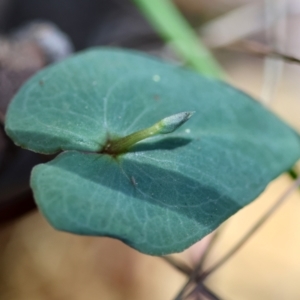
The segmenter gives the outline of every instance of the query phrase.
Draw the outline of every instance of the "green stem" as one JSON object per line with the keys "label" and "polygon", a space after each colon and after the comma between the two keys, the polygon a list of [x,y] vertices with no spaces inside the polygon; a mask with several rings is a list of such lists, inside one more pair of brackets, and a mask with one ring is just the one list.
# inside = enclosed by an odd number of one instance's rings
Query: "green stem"
{"label": "green stem", "polygon": [[165,118],[156,123],[152,126],[148,128],[135,132],[129,135],[119,139],[108,142],[106,146],[103,151],[104,153],[117,155],[125,152],[131,147],[140,141],[158,134],[167,134],[173,132],[183,124],[192,116],[194,112],[182,112]]}

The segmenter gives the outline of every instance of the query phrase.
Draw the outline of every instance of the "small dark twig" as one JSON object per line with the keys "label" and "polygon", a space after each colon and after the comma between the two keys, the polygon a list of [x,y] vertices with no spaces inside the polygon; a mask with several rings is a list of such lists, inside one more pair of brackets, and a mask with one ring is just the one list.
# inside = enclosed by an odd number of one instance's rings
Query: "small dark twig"
{"label": "small dark twig", "polygon": [[235,44],[228,46],[227,48],[231,50],[236,51],[248,53],[257,56],[262,57],[269,56],[279,58],[287,62],[299,64],[300,63],[300,59],[297,58],[292,56],[281,53],[270,48],[260,43],[249,41],[242,41]]}
{"label": "small dark twig", "polygon": [[259,220],[256,223],[245,235],[236,245],[215,264],[206,271],[202,273],[198,279],[202,282],[205,279],[224,264],[225,263],[244,245],[253,235],[269,218],[284,202],[288,197],[293,192],[297,189],[300,184],[300,176],[283,194]]}
{"label": "small dark twig", "polygon": [[290,195],[295,190],[299,187],[300,183],[300,176],[297,179],[269,209],[256,223],[245,235],[235,246],[216,263],[211,267],[200,275],[198,273],[200,269],[203,264],[203,260],[201,259],[191,274],[189,279],[181,290],[176,297],[175,300],[182,300],[186,292],[193,282],[198,282],[198,285],[187,295],[190,296],[194,293],[196,289],[200,289],[199,285],[203,285],[203,281],[210,275],[225,263],[246,243],[253,235],[285,201]]}
{"label": "small dark twig", "polygon": [[167,262],[173,267],[183,273],[189,276],[191,275],[193,271],[191,267],[190,267],[182,261],[177,260],[170,256],[161,256],[161,258],[165,260]]}
{"label": "small dark twig", "polygon": [[198,280],[199,272],[203,262],[204,261],[200,260],[195,267],[191,273],[189,278],[185,285],[183,287],[174,300],[182,300],[184,295],[185,294],[187,290],[193,282],[198,282]]}
{"label": "small dark twig", "polygon": [[209,243],[201,257],[199,261],[197,266],[198,268],[198,274],[202,270],[204,265],[206,262],[209,255],[216,244],[216,243],[219,239],[220,236],[223,231],[224,227],[224,224],[223,226],[218,228],[212,235],[212,237]]}
{"label": "small dark twig", "polygon": [[198,273],[198,270],[197,265],[194,270],[190,276],[187,282],[186,283],[174,299],[175,300],[182,300],[184,295],[187,291],[191,284],[196,281]]}
{"label": "small dark twig", "polygon": [[198,262],[195,267],[189,275],[190,275],[189,279],[188,280],[176,297],[175,300],[180,300],[187,291],[190,286],[193,282],[199,282],[198,277],[200,276],[199,274],[202,269],[203,266],[206,261],[209,254],[213,248],[215,246],[216,242],[220,236],[222,229],[218,229],[213,235],[212,238],[205,251]]}
{"label": "small dark twig", "polygon": [[210,300],[220,300],[222,299],[218,296],[202,283],[200,282],[186,297],[186,299],[194,295],[196,295],[196,293],[199,293],[204,296]]}

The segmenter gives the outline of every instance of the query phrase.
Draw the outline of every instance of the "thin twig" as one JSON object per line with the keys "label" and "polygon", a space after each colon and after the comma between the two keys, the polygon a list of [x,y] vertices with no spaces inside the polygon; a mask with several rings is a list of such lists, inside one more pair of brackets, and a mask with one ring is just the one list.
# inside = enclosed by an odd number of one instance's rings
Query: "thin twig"
{"label": "thin twig", "polygon": [[189,278],[185,285],[183,287],[178,294],[174,300],[179,300],[183,299],[183,297],[189,287],[193,282],[197,281],[197,280],[201,266],[202,266],[203,262],[202,260],[199,260],[195,267],[191,273]]}
{"label": "thin twig", "polygon": [[[198,263],[190,274],[190,276],[188,280],[176,297],[175,300],[181,300],[189,287],[195,281],[200,283],[222,265],[236,253],[248,240],[265,222],[277,209],[284,201],[300,184],[300,176],[293,184],[278,200],[261,218],[247,233],[229,252],[214,265],[206,271],[199,275],[199,272],[203,266],[204,262],[205,262],[208,255],[215,244],[217,240],[220,235],[220,232],[216,232],[212,240],[207,249]],[[189,296],[193,291],[188,294]]]}
{"label": "thin twig", "polygon": [[261,43],[246,40],[230,45],[225,48],[234,51],[238,51],[240,52],[247,53],[260,57],[271,56],[269,57],[279,58],[287,62],[299,64],[300,63],[300,59],[297,58],[274,50],[267,46]]}
{"label": "thin twig", "polygon": [[193,269],[187,265],[183,262],[175,259],[171,256],[162,256],[161,258],[165,260],[167,262],[173,267],[183,273],[189,276],[191,276],[193,272],[197,271],[196,272],[197,274],[196,273],[195,281],[197,281],[197,275],[203,266],[206,261],[209,254],[213,248],[216,242],[220,235],[221,231],[222,230],[223,230],[223,226],[222,229],[219,229],[214,233],[205,251],[201,257],[197,266]]}
{"label": "thin twig", "polygon": [[199,274],[202,269],[203,266],[206,261],[208,256],[215,245],[217,241],[220,236],[220,234],[223,229],[223,226],[222,229],[218,229],[214,234],[212,238],[205,251],[198,262],[195,267],[189,275],[190,275],[189,279],[178,294],[175,299],[176,300],[182,299],[183,295],[187,292],[187,290],[192,282],[198,282],[198,278]]}
{"label": "thin twig", "polygon": [[216,263],[206,271],[202,273],[199,279],[201,282],[205,279],[224,264],[225,263],[244,245],[253,235],[269,218],[284,202],[292,192],[297,189],[300,184],[300,177],[298,177],[298,178],[283,194],[271,207],[245,235],[235,246]]}
{"label": "thin twig", "polygon": [[189,278],[185,285],[184,285],[180,291],[174,299],[175,300],[182,300],[184,295],[189,287],[190,287],[191,283],[195,282],[196,278],[197,280],[198,270],[198,265],[197,265],[192,273]]}
{"label": "thin twig", "polygon": [[192,274],[193,271],[194,270],[182,261],[177,260],[170,256],[161,256],[161,258],[165,260],[167,262],[173,267],[183,273],[189,276]]}
{"label": "thin twig", "polygon": [[213,234],[211,239],[209,243],[201,257],[198,264],[198,272],[202,270],[205,263],[206,262],[209,255],[216,244],[216,243],[219,239],[220,236],[223,231],[225,226],[223,224],[223,226],[218,228]]}
{"label": "thin twig", "polygon": [[190,296],[196,295],[194,294],[199,293],[204,296],[210,300],[221,300],[221,298],[213,292],[207,287],[202,283],[199,283],[186,297],[187,300]]}

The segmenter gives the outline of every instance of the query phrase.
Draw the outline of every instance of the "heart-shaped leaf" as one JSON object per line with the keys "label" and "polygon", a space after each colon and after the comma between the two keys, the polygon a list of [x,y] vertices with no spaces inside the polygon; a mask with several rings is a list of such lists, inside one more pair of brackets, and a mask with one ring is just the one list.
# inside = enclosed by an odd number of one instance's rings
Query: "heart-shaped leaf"
{"label": "heart-shaped leaf", "polygon": [[[36,200],[41,210],[53,226],[59,229],[80,234],[116,237],[142,252],[159,255],[183,250],[213,230],[231,215],[257,197],[271,180],[292,166],[300,155],[300,140],[298,134],[245,94],[219,81],[205,78],[197,74],[135,52],[112,49],[96,49],[81,53],[59,64],[49,67],[36,75],[20,90],[11,104],[7,116],[6,131],[18,145],[42,153],[55,153],[61,150],[71,150],[58,155],[53,161],[34,167],[31,182]],[[164,136],[157,136],[137,144],[126,153],[116,157],[101,153],[109,141],[151,126],[163,118],[184,111],[196,111],[193,117],[175,132]]]}

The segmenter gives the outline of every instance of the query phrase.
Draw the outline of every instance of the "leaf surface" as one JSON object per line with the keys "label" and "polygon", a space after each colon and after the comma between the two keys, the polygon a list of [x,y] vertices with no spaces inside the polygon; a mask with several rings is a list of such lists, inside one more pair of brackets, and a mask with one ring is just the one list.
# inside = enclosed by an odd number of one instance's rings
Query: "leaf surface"
{"label": "leaf surface", "polygon": [[[13,101],[7,114],[6,131],[17,144],[37,152],[52,154],[62,150],[69,150],[59,154],[53,161],[34,167],[31,182],[36,200],[41,210],[53,226],[61,230],[88,235],[110,236],[122,240],[141,252],[158,255],[181,251],[206,235],[234,213],[256,198],[271,180],[290,168],[300,156],[300,140],[298,134],[250,97],[222,82],[205,78],[197,74],[135,52],[112,49],[94,49],[77,55],[63,62],[48,68],[34,76],[19,92]],[[152,125],[163,118],[184,111],[197,111],[189,121],[172,134],[151,138],[137,144],[127,153],[116,158],[99,153],[109,139],[124,136]]]}

